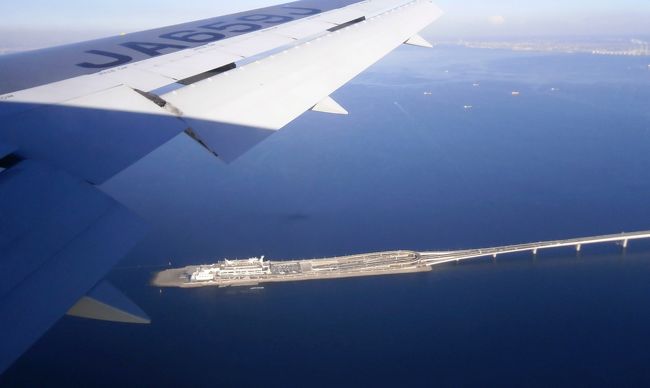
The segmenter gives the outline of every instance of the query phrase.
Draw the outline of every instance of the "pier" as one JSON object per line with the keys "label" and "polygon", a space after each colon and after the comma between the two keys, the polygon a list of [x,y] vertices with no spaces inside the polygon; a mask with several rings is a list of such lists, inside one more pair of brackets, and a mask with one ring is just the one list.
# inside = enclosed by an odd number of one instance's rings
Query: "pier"
{"label": "pier", "polygon": [[580,253],[584,246],[617,242],[624,250],[632,240],[650,239],[650,231],[634,232],[521,244],[487,248],[449,251],[432,251],[418,252],[401,250],[316,259],[267,261],[264,257],[241,260],[223,260],[213,264],[197,265],[165,270],[157,273],[152,281],[152,285],[159,287],[181,287],[185,288],[211,286],[223,287],[236,286],[254,286],[265,283],[387,275],[430,271],[433,266],[448,263],[487,257],[497,258],[498,256],[516,253],[527,252],[537,255],[539,251],[567,247],[571,247]]}

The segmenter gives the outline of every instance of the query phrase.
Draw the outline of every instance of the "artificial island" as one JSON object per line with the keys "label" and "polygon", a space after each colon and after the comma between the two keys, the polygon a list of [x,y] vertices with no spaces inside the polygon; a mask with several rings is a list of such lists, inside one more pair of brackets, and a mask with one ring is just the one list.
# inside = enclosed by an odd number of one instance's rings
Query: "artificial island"
{"label": "artificial island", "polygon": [[242,286],[256,286],[267,283],[387,275],[430,271],[435,265],[484,257],[496,257],[500,255],[521,252],[531,252],[536,255],[540,250],[567,247],[571,247],[580,252],[584,245],[611,243],[616,243],[626,249],[630,240],[650,239],[650,231],[636,232],[539,242],[488,248],[448,251],[439,251],[419,252],[402,250],[315,259],[288,260],[268,261],[263,257],[238,260],[223,260],[212,264],[194,265],[181,268],[166,269],[155,274],[151,284],[158,287],[194,287],[215,286],[219,287]]}

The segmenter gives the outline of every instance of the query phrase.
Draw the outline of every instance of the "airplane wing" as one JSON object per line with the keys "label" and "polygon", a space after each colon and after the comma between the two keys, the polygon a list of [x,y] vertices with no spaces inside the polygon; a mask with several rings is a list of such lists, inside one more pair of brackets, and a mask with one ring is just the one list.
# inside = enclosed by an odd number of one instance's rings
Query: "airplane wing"
{"label": "airplane wing", "polygon": [[189,136],[201,147],[228,163],[308,110],[340,114],[348,113],[329,95],[401,44],[429,46],[417,33],[438,18],[442,12],[428,0],[307,0],[158,29],[43,50],[0,56],[0,268],[6,280],[0,286],[0,374],[66,312],[79,316],[128,322],[149,322],[144,313],[100,279],[146,234],[146,224],[134,214],[101,191],[97,186],[176,136]]}

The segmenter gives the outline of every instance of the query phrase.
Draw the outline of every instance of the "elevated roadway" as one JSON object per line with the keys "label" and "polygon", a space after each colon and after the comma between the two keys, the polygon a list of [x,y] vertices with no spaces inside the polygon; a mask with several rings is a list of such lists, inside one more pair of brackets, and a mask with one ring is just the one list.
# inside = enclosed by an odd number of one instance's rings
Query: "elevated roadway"
{"label": "elevated roadway", "polygon": [[627,248],[629,241],[645,239],[650,239],[650,231],[640,231],[636,232],[615,234],[578,238],[521,244],[512,245],[488,248],[452,251],[434,252],[420,252],[420,260],[423,265],[431,266],[451,262],[491,256],[495,258],[500,255],[523,252],[531,252],[536,255],[540,250],[567,247],[574,247],[579,253],[583,246],[613,242],[618,243],[624,248]]}

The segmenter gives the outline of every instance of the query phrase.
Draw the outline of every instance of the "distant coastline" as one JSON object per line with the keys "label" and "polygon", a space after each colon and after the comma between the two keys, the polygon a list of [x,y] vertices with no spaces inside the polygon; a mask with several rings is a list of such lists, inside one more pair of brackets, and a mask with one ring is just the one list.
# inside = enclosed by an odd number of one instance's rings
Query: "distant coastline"
{"label": "distant coastline", "polygon": [[518,51],[533,52],[578,53],[597,55],[618,56],[650,56],[650,39],[644,38],[556,38],[546,38],[516,39],[503,38],[499,39],[484,40],[480,39],[463,39],[438,41],[437,43],[441,45],[448,45],[482,49],[494,49]]}

